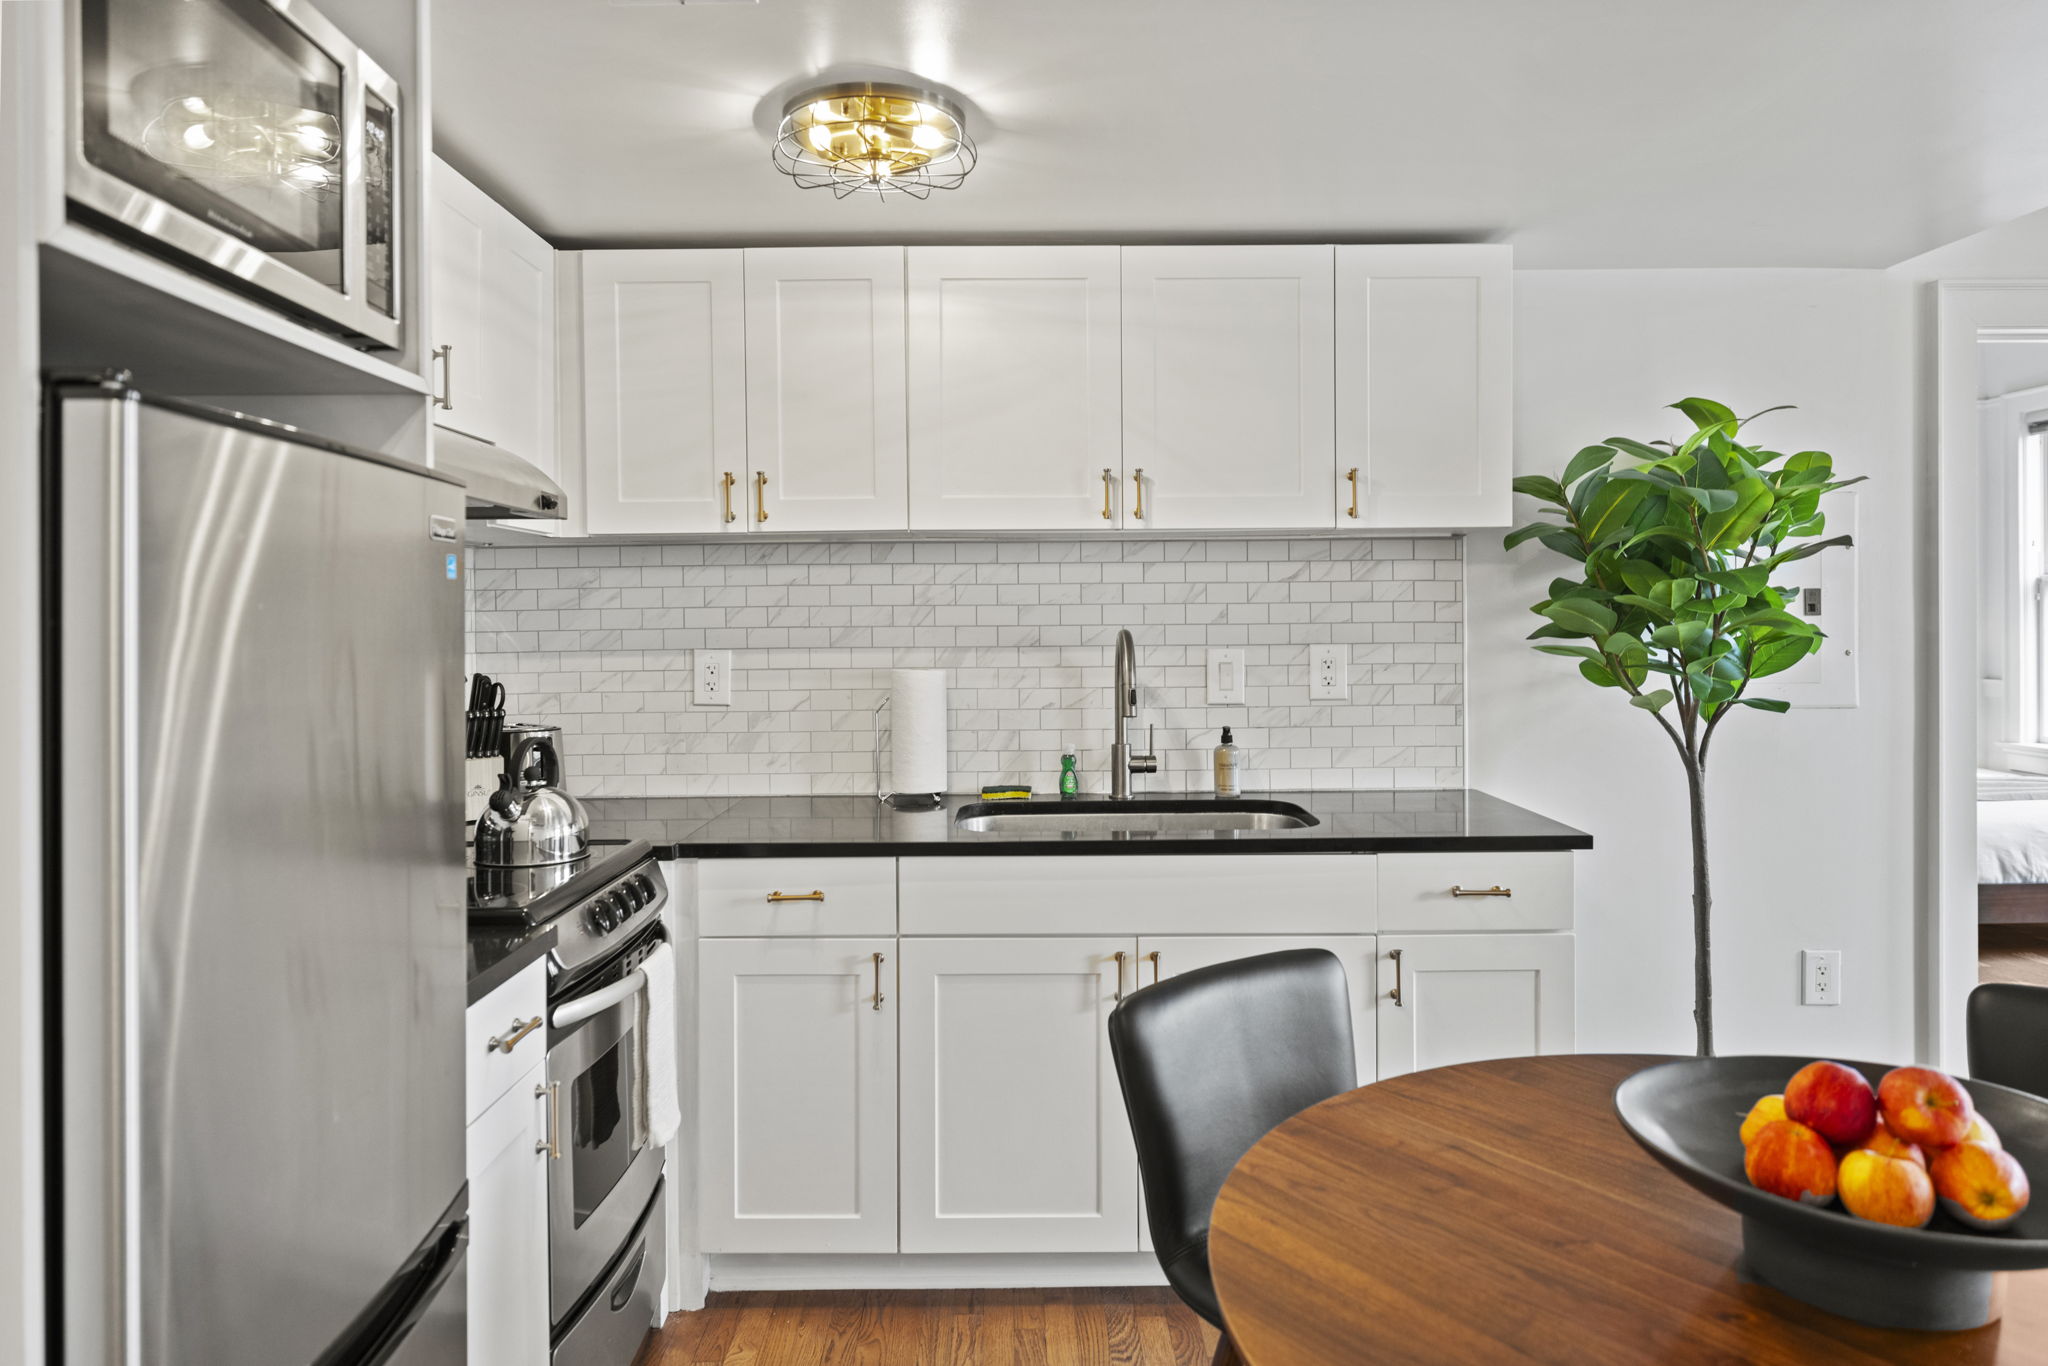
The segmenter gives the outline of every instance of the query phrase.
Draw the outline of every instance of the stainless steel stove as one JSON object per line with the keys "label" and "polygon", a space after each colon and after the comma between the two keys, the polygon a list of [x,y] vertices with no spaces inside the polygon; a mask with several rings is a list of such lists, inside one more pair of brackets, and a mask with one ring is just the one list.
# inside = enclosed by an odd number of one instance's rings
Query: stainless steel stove
{"label": "stainless steel stove", "polygon": [[638,842],[594,846],[588,856],[569,864],[526,868],[470,867],[470,919],[512,939],[552,925],[558,940],[548,956],[547,1086],[559,1120],[548,1166],[550,1301],[553,1366],[626,1366],[654,1321],[666,1272],[666,1228],[662,1149],[653,1143],[647,1126],[645,961],[667,937],[660,917],[669,893],[650,845]]}

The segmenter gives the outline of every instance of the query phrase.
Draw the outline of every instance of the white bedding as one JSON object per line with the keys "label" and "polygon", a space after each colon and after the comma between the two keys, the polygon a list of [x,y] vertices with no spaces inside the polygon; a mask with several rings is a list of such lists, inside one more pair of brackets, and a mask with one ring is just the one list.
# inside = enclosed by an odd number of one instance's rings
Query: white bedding
{"label": "white bedding", "polygon": [[1979,801],[1977,879],[1979,884],[2048,884],[2048,800],[2005,800]]}

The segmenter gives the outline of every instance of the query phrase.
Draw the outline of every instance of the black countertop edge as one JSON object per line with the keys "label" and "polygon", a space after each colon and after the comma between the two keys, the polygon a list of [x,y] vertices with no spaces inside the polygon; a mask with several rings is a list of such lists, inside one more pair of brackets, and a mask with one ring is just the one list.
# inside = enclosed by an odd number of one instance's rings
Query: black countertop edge
{"label": "black countertop edge", "polygon": [[[1245,802],[1267,807],[1278,801],[1302,807],[1317,819],[1314,826],[1285,830],[1122,837],[1103,833],[972,833],[953,825],[958,808],[980,802],[977,795],[949,795],[937,811],[899,813],[865,797],[587,798],[595,833],[646,839],[663,859],[1061,855],[1137,855],[1438,852],[1552,852],[1593,848],[1592,836],[1485,793],[1467,789],[1246,793]],[[1195,805],[1215,800],[1207,794],[1146,794],[1146,800]],[[995,805],[1005,809],[1059,805],[1055,797]]]}
{"label": "black countertop edge", "polygon": [[529,929],[521,924],[494,924],[486,922],[470,922],[468,933],[468,974],[467,1005],[473,1006],[556,947],[558,935],[553,923]]}

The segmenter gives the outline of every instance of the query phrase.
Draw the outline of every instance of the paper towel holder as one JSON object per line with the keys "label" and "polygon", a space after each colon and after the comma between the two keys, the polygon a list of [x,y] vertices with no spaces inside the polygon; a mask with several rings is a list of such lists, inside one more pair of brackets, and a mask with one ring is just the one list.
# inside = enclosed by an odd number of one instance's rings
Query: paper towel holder
{"label": "paper towel holder", "polygon": [[[875,727],[875,743],[871,754],[874,779],[879,801],[896,811],[923,811],[936,809],[943,804],[943,793],[894,793],[882,791],[880,771],[882,738],[886,733],[878,723]],[[878,722],[882,711],[889,703],[886,697],[874,707],[873,714]]]}

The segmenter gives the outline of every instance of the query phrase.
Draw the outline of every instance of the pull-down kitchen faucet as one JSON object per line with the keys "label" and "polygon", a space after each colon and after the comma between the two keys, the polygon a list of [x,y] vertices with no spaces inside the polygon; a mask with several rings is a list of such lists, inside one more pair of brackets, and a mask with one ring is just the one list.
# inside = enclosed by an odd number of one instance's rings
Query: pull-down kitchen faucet
{"label": "pull-down kitchen faucet", "polygon": [[[1132,755],[1127,736],[1126,720],[1136,715],[1135,666],[1135,649],[1131,633],[1124,628],[1118,632],[1115,654],[1114,740],[1111,756],[1111,798],[1121,800],[1132,798],[1130,775],[1134,773],[1148,774],[1158,772],[1156,753]],[[1154,749],[1151,729],[1148,725],[1148,750]]]}

